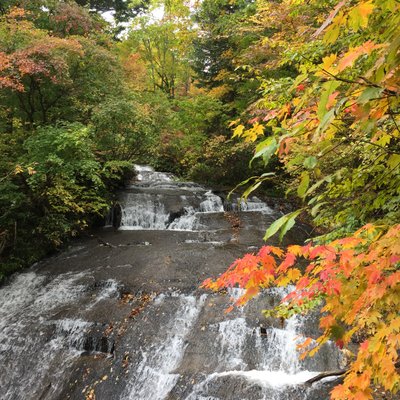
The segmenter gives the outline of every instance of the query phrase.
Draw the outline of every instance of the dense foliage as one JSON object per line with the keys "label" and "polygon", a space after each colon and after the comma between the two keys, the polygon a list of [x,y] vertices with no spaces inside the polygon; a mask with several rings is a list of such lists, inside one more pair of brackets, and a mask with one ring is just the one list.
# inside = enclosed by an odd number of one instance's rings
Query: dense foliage
{"label": "dense foliage", "polygon": [[[399,292],[400,240],[400,132],[399,127],[400,95],[400,5],[393,0],[367,1],[273,1],[257,1],[257,11],[253,19],[253,30],[266,34],[260,41],[253,44],[247,55],[263,53],[268,57],[250,60],[250,68],[260,79],[260,98],[248,108],[250,116],[242,123],[238,120],[233,121],[234,135],[256,145],[254,159],[262,158],[267,166],[273,157],[278,156],[286,171],[282,177],[287,184],[287,196],[297,196],[302,202],[301,208],[278,219],[266,230],[265,241],[280,231],[280,238],[293,227],[298,216],[305,213],[320,227],[321,235],[306,246],[289,246],[287,250],[265,245],[257,254],[249,254],[234,262],[227,272],[214,281],[208,279],[203,285],[214,290],[237,285],[246,289],[246,294],[236,303],[241,306],[263,288],[273,285],[295,284],[295,288],[271,314],[285,317],[322,306],[320,324],[323,334],[318,340],[307,339],[301,347],[308,355],[314,354],[323,343],[330,339],[355,352],[344,381],[331,392],[334,399],[369,399],[373,397],[372,383],[396,394],[400,388],[400,376],[397,369],[400,346]],[[272,179],[270,174],[252,178],[248,193],[257,188],[263,181]],[[307,267],[299,268],[297,258],[306,258]]]}
{"label": "dense foliage", "polygon": [[77,234],[106,213],[111,201],[111,190],[118,186],[126,173],[132,169],[132,163],[151,141],[151,116],[145,113],[142,105],[127,93],[123,79],[124,72],[112,49],[113,44],[104,31],[105,23],[72,3],[59,3],[48,16],[45,28],[42,12],[38,13],[20,8],[12,8],[0,18],[0,156],[0,254],[1,260],[0,279],[9,272],[33,262],[61,244],[67,238]]}

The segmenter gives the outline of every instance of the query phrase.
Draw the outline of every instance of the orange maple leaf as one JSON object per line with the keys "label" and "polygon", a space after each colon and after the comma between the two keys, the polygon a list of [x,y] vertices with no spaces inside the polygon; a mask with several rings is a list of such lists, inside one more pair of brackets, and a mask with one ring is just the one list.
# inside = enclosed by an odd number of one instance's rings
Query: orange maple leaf
{"label": "orange maple leaf", "polygon": [[349,49],[340,60],[338,64],[337,71],[341,72],[347,68],[352,66],[357,59],[361,56],[370,54],[373,51],[382,47],[380,44],[376,44],[370,40],[359,46]]}

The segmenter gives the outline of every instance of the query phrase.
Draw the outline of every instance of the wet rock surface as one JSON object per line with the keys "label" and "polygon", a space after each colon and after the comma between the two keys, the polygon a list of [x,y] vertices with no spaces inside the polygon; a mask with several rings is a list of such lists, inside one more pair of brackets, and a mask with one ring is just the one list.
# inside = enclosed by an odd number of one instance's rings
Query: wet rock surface
{"label": "wet rock surface", "polygon": [[[319,372],[338,368],[341,354],[329,343],[315,359],[300,361],[297,356],[296,345],[303,335],[317,336],[313,319],[292,319],[283,323],[262,317],[261,309],[274,306],[284,294],[284,290],[268,290],[243,309],[224,314],[232,299],[240,294],[237,290],[215,294],[202,291],[199,286],[204,279],[222,272],[238,257],[261,246],[262,232],[278,215],[256,198],[247,210],[237,211],[237,205],[230,204],[228,213],[221,199],[210,191],[194,184],[174,183],[171,176],[143,170],[139,174],[143,180],[132,186],[129,193],[137,193],[138,197],[121,194],[121,229],[107,228],[93,232],[91,237],[79,240],[67,250],[43,261],[26,272],[15,276],[8,285],[0,288],[0,397],[5,400],[70,399],[105,400],[242,399],[295,400],[299,399],[320,400],[329,398],[329,381],[306,387],[301,383]],[[287,237],[289,242],[301,242],[305,235],[301,226]],[[145,206],[141,208],[142,194],[151,196]],[[166,191],[169,199],[164,201]]]}

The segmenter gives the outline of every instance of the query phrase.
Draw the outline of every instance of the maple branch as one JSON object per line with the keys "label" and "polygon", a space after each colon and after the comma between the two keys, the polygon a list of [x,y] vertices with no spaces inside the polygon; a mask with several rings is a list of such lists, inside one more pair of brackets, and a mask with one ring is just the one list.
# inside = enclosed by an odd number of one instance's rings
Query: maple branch
{"label": "maple branch", "polygon": [[312,378],[306,381],[304,384],[308,385],[312,385],[312,384],[321,380],[328,377],[335,377],[339,378],[343,375],[347,373],[348,369],[346,369],[342,370],[330,371],[323,372]]}
{"label": "maple branch", "polygon": [[390,154],[400,154],[400,151],[394,151],[386,148],[378,144],[371,141],[364,140],[358,139],[359,140],[355,140],[352,142],[356,142],[368,144],[379,148],[385,152],[385,153]]}
{"label": "maple branch", "polygon": [[358,77],[369,85],[369,86],[378,88],[383,89],[383,93],[387,94],[390,97],[399,95],[398,94],[396,91],[385,88],[375,83],[374,83],[365,77],[361,76]]}
{"label": "maple branch", "polygon": [[333,151],[334,151],[341,145],[346,143],[346,140],[342,140],[344,141],[341,141],[328,150],[320,156],[317,158],[320,159],[324,157],[328,154],[332,152]]}
{"label": "maple branch", "polygon": [[[343,370],[329,371],[323,372],[312,378],[306,381],[304,384],[308,385],[312,385],[312,384],[321,380],[328,377],[337,377],[338,380],[341,376],[342,376],[348,372],[348,369],[341,369]],[[400,361],[398,361],[394,364],[396,369],[400,368]]]}
{"label": "maple branch", "polygon": [[[317,67],[326,74],[338,81],[351,84],[355,84],[382,89],[384,93],[390,96],[397,96],[398,94],[397,92],[383,87],[373,82],[362,76],[358,76],[359,80],[355,81],[350,79],[339,77],[319,65]],[[309,62],[313,62],[312,61],[303,55],[300,56],[302,57]]]}
{"label": "maple branch", "polygon": [[357,84],[366,86],[381,87],[379,86],[373,85],[366,83],[368,82],[363,83],[359,81],[355,81],[350,79],[339,77],[336,75],[332,73],[321,67],[319,67],[322,71],[336,80],[339,81],[346,83],[353,84]]}

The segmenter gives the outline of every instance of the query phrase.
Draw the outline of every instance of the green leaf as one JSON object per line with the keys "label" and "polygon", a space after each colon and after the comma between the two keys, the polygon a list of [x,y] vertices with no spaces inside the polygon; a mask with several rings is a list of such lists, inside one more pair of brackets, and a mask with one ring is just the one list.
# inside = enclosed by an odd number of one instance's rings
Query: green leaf
{"label": "green leaf", "polygon": [[291,218],[286,221],[286,222],[282,227],[279,236],[279,241],[282,242],[284,236],[295,224],[295,218]]}
{"label": "green leaf", "polygon": [[331,182],[331,175],[320,180],[313,185],[307,190],[306,194],[307,196],[311,194],[312,193],[325,182]]}
{"label": "green leaf", "polygon": [[340,81],[333,80],[331,81],[325,82],[322,86],[323,90],[318,105],[318,115],[320,120],[322,120],[324,116],[328,111],[326,107],[329,99],[329,96],[341,85]]}
{"label": "green leaf", "polygon": [[310,179],[309,174],[307,171],[304,171],[301,176],[301,180],[299,185],[297,191],[298,196],[303,199],[304,198],[306,193],[309,186]]}
{"label": "green leaf", "polygon": [[[264,181],[275,175],[275,173],[273,172],[268,172],[258,176],[253,176],[243,181],[238,184],[229,192],[227,197],[229,199],[231,195],[235,192],[235,190],[245,185],[251,181],[252,180],[256,181],[249,186],[251,187],[259,183],[261,184]],[[243,193],[242,198],[244,198],[245,197]],[[251,190],[252,191],[256,189]]]}
{"label": "green leaf", "polygon": [[251,160],[249,165],[251,166],[254,159],[261,157],[263,158],[264,164],[268,163],[272,155],[276,152],[277,148],[278,145],[276,140],[275,137],[271,136],[257,145],[255,154]]}
{"label": "green leaf", "polygon": [[388,158],[387,163],[388,167],[392,170],[399,166],[400,166],[400,155],[398,154],[393,154]]}
{"label": "green leaf", "polygon": [[332,109],[326,113],[323,117],[317,129],[317,133],[319,134],[324,132],[335,117],[335,111],[336,110]]}
{"label": "green leaf", "polygon": [[319,203],[318,203],[312,208],[310,213],[314,218],[317,214],[319,209],[320,208],[325,204],[327,204],[327,202],[321,202]]}
{"label": "green leaf", "polygon": [[266,232],[263,239],[265,241],[269,239],[272,236],[286,223],[288,219],[288,215],[285,215],[281,217],[273,222],[266,231]]}
{"label": "green leaf", "polygon": [[[263,239],[264,239],[265,242],[267,240],[281,229],[282,229],[283,233],[283,235],[281,232],[280,239],[281,241],[283,237],[293,226],[295,221],[296,217],[301,213],[302,209],[293,212],[289,214],[287,214],[274,221],[267,230]],[[293,224],[290,222],[288,222],[292,220]]]}
{"label": "green leaf", "polygon": [[259,187],[262,183],[262,181],[260,181],[248,187],[243,194],[241,198],[247,199],[250,194]]}
{"label": "green leaf", "polygon": [[312,169],[316,166],[318,162],[317,158],[313,156],[310,156],[306,158],[303,163],[303,166],[308,169]]}
{"label": "green leaf", "polygon": [[361,104],[365,104],[370,101],[370,100],[375,99],[380,97],[383,91],[383,89],[382,88],[372,87],[367,87],[362,93],[359,97],[358,96],[357,102]]}

